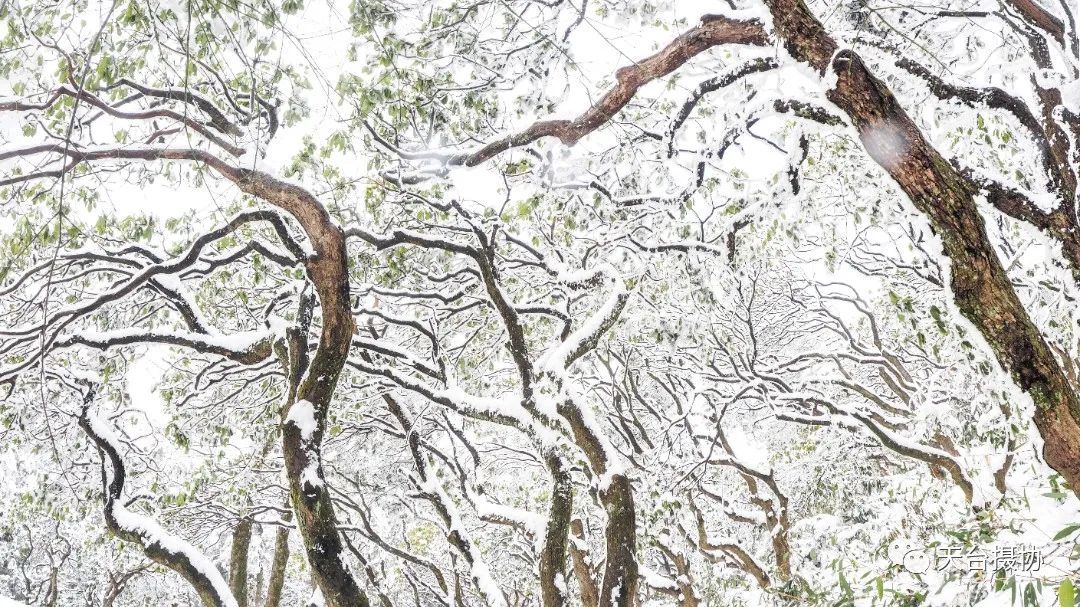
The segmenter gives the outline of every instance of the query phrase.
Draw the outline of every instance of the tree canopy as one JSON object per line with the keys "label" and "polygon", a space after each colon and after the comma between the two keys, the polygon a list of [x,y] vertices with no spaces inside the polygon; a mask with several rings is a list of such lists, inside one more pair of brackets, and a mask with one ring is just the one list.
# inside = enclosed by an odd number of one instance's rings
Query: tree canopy
{"label": "tree canopy", "polygon": [[0,0],[0,599],[35,605],[646,607],[657,605],[1074,605],[1080,539],[1080,7],[1066,0],[942,0],[925,4],[876,0]]}

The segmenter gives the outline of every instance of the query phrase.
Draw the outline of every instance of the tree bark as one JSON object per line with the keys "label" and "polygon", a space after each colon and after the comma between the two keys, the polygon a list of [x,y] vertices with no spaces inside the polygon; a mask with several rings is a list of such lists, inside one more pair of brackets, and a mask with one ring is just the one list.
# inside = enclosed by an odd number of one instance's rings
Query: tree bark
{"label": "tree bark", "polygon": [[553,480],[552,494],[539,562],[539,572],[542,603],[543,607],[562,607],[565,603],[565,581],[566,556],[573,502],[573,491],[569,472],[560,456],[554,452],[544,457]]}
{"label": "tree bark", "polygon": [[247,607],[248,603],[247,585],[248,579],[248,558],[253,525],[253,520],[248,517],[243,517],[234,528],[230,553],[229,582],[231,589],[239,607]]}
{"label": "tree bark", "polygon": [[579,584],[582,603],[590,606],[599,604],[599,596],[598,591],[589,562],[588,553],[576,544],[579,542],[584,545],[587,540],[584,534],[583,524],[581,518],[574,518],[571,522],[571,530],[573,538],[570,548],[574,572]]}
{"label": "tree bark", "polygon": [[[349,278],[344,234],[331,218],[323,205],[308,191],[261,172],[215,166],[220,172],[234,180],[241,189],[289,212],[300,224],[308,238],[313,254],[303,260],[307,275],[314,287],[320,306],[322,323],[318,346],[308,363],[306,326],[300,331],[301,335],[290,338],[289,353],[290,392],[282,409],[282,449],[294,512],[314,579],[320,589],[328,607],[369,607],[368,599],[345,565],[343,544],[337,526],[336,515],[321,464],[321,447],[326,428],[326,420],[337,382],[348,356],[354,330],[349,294]],[[307,428],[290,421],[290,413],[298,406],[311,406],[314,428]]]}
{"label": "tree bark", "polygon": [[[281,600],[289,554],[289,548],[288,541],[290,528],[283,526],[277,529],[270,575],[267,586],[267,595],[265,607],[279,607]],[[287,514],[283,517],[287,520],[291,519],[291,514]]]}
{"label": "tree bark", "polygon": [[604,573],[599,595],[599,606],[632,607],[636,606],[639,575],[636,553],[636,515],[633,491],[629,478],[623,473],[611,470],[613,463],[609,461],[603,442],[586,421],[578,406],[571,402],[564,402],[558,406],[559,413],[568,421],[576,443],[581,447],[595,474],[602,479],[599,496],[607,516],[605,531],[605,562]]}
{"label": "tree bark", "polygon": [[849,50],[841,50],[801,0],[765,0],[774,18],[775,32],[793,57],[810,64],[822,75],[831,69],[837,78],[835,87],[827,92],[827,97],[848,115],[869,155],[894,179],[916,207],[926,215],[941,237],[944,251],[951,261],[951,288],[958,308],[981,332],[1006,370],[1035,403],[1034,420],[1044,440],[1043,455],[1048,464],[1063,475],[1075,492],[1080,492],[1080,400],[1014,291],[990,241],[974,198],[977,188],[940,155],[923,136],[884,83],[873,76],[858,55]]}
{"label": "tree bark", "polygon": [[[52,152],[65,155],[73,161],[69,166],[101,160],[180,160],[197,162],[215,171],[242,191],[287,212],[299,223],[310,244],[311,253],[302,261],[320,304],[322,325],[317,348],[309,360],[306,343],[289,347],[290,392],[282,407],[282,450],[297,523],[315,580],[321,590],[328,607],[369,607],[368,599],[347,568],[343,559],[343,545],[337,526],[335,510],[321,468],[321,448],[329,409],[339,377],[348,356],[354,330],[349,294],[349,278],[344,234],[317,198],[302,187],[280,180],[265,172],[238,167],[205,150],[192,148],[137,149],[109,148],[87,151],[71,146],[51,144],[35,148],[41,153]],[[287,419],[292,407],[302,400],[311,404],[315,428],[309,434]],[[29,180],[32,176],[18,176],[19,181]]]}
{"label": "tree bark", "polygon": [[[350,304],[347,259],[344,234],[334,223],[322,205],[309,192],[266,175],[241,170],[241,174],[248,175],[241,188],[289,211],[300,223],[309,239],[314,253],[305,260],[306,272],[315,289],[322,314],[322,325],[318,348],[307,364],[306,338],[290,346],[290,363],[295,391],[282,410],[282,448],[296,520],[315,581],[320,589],[328,607],[369,607],[368,599],[347,568],[343,558],[344,548],[337,526],[336,516],[321,464],[321,447],[326,428],[326,420],[338,379],[348,356],[354,330]],[[290,412],[301,403],[308,403],[312,410],[314,429],[290,422]]]}

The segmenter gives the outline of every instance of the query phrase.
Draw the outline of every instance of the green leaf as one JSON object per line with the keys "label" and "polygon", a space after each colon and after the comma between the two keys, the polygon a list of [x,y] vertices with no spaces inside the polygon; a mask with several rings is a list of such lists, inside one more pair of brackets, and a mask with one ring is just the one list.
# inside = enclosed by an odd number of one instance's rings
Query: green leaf
{"label": "green leaf", "polygon": [[1000,592],[1006,587],[1008,580],[1005,569],[1000,568],[995,571],[993,579],[993,586],[994,590]]}
{"label": "green leaf", "polygon": [[111,62],[111,58],[106,54],[100,61],[97,67],[96,74],[99,79],[108,82],[111,80],[109,77]]}
{"label": "green leaf", "polygon": [[1075,592],[1073,584],[1070,579],[1066,578],[1060,585],[1058,589],[1059,607],[1074,607],[1075,603]]}
{"label": "green leaf", "polygon": [[1053,537],[1053,541],[1057,541],[1061,540],[1070,535],[1074,533],[1078,530],[1080,530],[1080,523],[1068,525],[1062,529]]}
{"label": "green leaf", "polygon": [[838,572],[838,578],[839,584],[842,590],[846,596],[852,596],[853,592],[851,587],[849,583],[846,579],[842,572]]}
{"label": "green leaf", "polygon": [[1022,597],[1024,606],[1027,607],[1038,607],[1038,598],[1037,593],[1033,584],[1029,582],[1029,583],[1025,585]]}

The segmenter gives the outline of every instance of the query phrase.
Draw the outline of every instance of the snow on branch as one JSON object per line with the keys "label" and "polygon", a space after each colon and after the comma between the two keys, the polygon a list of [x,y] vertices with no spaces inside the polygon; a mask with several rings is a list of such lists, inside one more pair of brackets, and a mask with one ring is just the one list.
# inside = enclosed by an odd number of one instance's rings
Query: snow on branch
{"label": "snow on branch", "polygon": [[473,152],[446,156],[408,153],[388,144],[383,138],[376,136],[376,140],[406,159],[436,159],[452,166],[476,166],[508,150],[524,146],[546,137],[556,137],[565,145],[570,146],[610,121],[631,101],[640,89],[649,83],[673,72],[694,57],[711,48],[723,44],[741,44],[761,46],[767,42],[767,34],[761,22],[754,20],[739,20],[719,15],[704,15],[699,24],[680,35],[658,52],[616,72],[616,84],[597,102],[573,120],[558,119],[538,121],[521,131],[490,143]]}
{"label": "snow on branch", "polygon": [[79,345],[102,349],[123,345],[146,343],[160,343],[190,348],[200,352],[220,355],[240,362],[251,363],[265,360],[272,352],[272,342],[275,336],[271,330],[259,330],[242,332],[226,335],[208,335],[165,330],[146,330],[134,328],[102,332],[84,331],[57,341],[54,348],[63,348]]}
{"label": "snow on branch", "polygon": [[447,520],[449,540],[454,544],[462,554],[469,566],[472,579],[477,589],[490,607],[507,607],[507,602],[499,585],[493,577],[487,564],[471,542],[465,534],[466,530],[460,515],[453,502],[443,489],[439,482],[433,478],[429,478],[420,484],[421,490],[435,497],[444,509]]}
{"label": "snow on branch", "polygon": [[546,354],[541,360],[538,367],[548,373],[559,375],[579,358],[594,348],[603,336],[617,321],[629,297],[629,293],[623,281],[617,278],[613,282],[612,293],[602,306],[580,326],[571,332],[567,339]]}
{"label": "snow on branch", "polygon": [[104,512],[106,524],[110,531],[122,539],[140,545],[148,557],[156,562],[177,572],[189,582],[207,607],[239,607],[227,583],[209,558],[187,541],[167,531],[153,518],[127,510],[123,496],[126,479],[126,468],[120,453],[119,441],[112,429],[104,420],[89,411],[90,404],[94,399],[96,387],[90,386],[85,389],[82,409],[78,421],[79,426],[93,442],[110,464],[112,472],[104,492]]}

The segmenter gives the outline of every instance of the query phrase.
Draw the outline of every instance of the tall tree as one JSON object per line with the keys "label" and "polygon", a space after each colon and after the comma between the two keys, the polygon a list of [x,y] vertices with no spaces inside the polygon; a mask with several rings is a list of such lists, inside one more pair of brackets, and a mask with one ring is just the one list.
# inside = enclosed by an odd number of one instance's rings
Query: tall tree
{"label": "tall tree", "polygon": [[[1076,299],[1079,283],[1080,65],[1076,7],[1009,0],[984,7],[758,0],[691,15],[683,2],[475,2],[240,3],[193,0],[168,5],[74,0],[4,4],[0,149],[4,257],[0,262],[0,409],[12,459],[37,466],[33,486],[3,489],[3,503],[25,505],[24,519],[4,523],[2,576],[21,600],[50,605],[80,593],[116,605],[156,596],[145,580],[161,566],[181,581],[152,600],[194,593],[206,606],[253,604],[249,571],[268,567],[267,606],[312,599],[330,605],[631,605],[674,600],[687,607],[731,600],[732,587],[763,600],[833,603],[926,583],[880,560],[904,533],[929,542],[952,536],[977,546],[1016,538],[1043,513],[1067,509],[1080,489],[1080,411]],[[42,534],[73,534],[103,561],[35,545]],[[1048,558],[1071,562],[1057,543],[1076,531],[1043,530]],[[879,499],[908,514],[900,526],[863,506]],[[1039,431],[1042,461],[1026,450],[1028,422]],[[977,576],[954,572],[931,581],[974,585]],[[139,549],[115,554],[103,531]],[[1019,492],[1043,494],[1046,503],[1022,502]]]}

